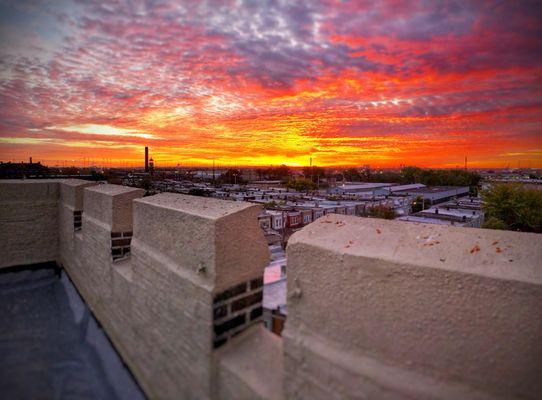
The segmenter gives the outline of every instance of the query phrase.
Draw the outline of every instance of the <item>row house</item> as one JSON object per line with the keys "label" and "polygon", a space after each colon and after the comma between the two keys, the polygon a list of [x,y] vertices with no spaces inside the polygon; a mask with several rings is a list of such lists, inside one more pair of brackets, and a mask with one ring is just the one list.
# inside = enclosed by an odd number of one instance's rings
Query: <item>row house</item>
{"label": "row house", "polygon": [[334,206],[324,205],[322,206],[324,215],[326,215],[336,213],[335,207]]}
{"label": "row house", "polygon": [[345,206],[346,210],[346,215],[356,215],[356,205],[347,205],[349,206]]}
{"label": "row house", "polygon": [[318,207],[319,208],[314,208],[312,209],[313,217],[313,221],[314,221],[323,216],[324,216],[324,211],[323,209]]}
{"label": "row house", "polygon": [[335,207],[335,212],[336,214],[345,215],[346,213],[346,207],[341,205],[339,205]]}
{"label": "row house", "polygon": [[302,226],[302,221],[301,212],[297,211],[287,211],[286,214],[286,227],[292,228],[296,228]]}
{"label": "row house", "polygon": [[271,228],[277,231],[281,231],[284,228],[285,224],[285,220],[283,214],[284,213],[280,211],[276,211],[270,210],[266,212],[270,215],[271,221]]}
{"label": "row house", "polygon": [[272,220],[271,215],[265,212],[258,214],[258,221],[259,225],[262,230],[267,231],[272,228]]}
{"label": "row house", "polygon": [[310,209],[303,209],[305,210],[300,210],[300,211],[302,218],[302,224],[305,225],[309,224],[309,223],[313,222],[313,211]]}

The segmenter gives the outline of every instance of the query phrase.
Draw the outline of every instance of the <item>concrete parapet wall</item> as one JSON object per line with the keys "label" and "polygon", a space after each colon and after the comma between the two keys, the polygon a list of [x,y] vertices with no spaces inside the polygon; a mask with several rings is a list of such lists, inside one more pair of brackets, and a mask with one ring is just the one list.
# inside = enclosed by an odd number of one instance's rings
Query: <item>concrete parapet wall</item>
{"label": "concrete parapet wall", "polygon": [[200,282],[214,292],[220,292],[240,282],[260,276],[269,259],[266,241],[258,230],[259,226],[246,222],[256,218],[262,207],[248,203],[236,202],[190,196],[181,196],[170,193],[163,193],[136,201],[135,240],[139,243],[154,247],[162,256],[166,257],[192,279]]}
{"label": "concrete parapet wall", "polygon": [[63,204],[70,207],[74,210],[79,211],[83,210],[84,188],[93,186],[97,186],[97,182],[88,181],[77,179],[69,179],[62,182],[60,186],[60,199]]}
{"label": "concrete parapet wall", "polygon": [[[334,398],[338,392],[343,397],[361,398],[371,386],[371,397],[400,397],[409,393],[411,398],[456,398],[459,390],[462,398],[480,398],[484,392],[492,396],[536,398],[542,391],[542,294],[542,235],[475,229],[470,230],[421,224],[403,224],[390,221],[330,215],[308,226],[291,237],[287,251],[288,263],[288,319],[284,335],[286,375],[286,395],[290,398]],[[398,371],[395,383],[391,385],[382,372],[393,366]],[[407,371],[423,377],[415,380],[400,381]]]}
{"label": "concrete parapet wall", "polygon": [[58,220],[59,180],[1,180],[0,188],[0,268],[17,265],[25,265],[57,260],[58,232]]}
{"label": "concrete parapet wall", "polygon": [[254,400],[280,400],[284,399],[281,385],[283,381],[282,339],[261,326],[253,326],[233,339],[230,345],[218,350],[216,356],[218,360],[219,371],[217,379],[217,398],[221,399]]}
{"label": "concrete parapet wall", "polygon": [[132,231],[133,222],[132,209],[132,200],[143,196],[144,190],[127,187],[123,186],[106,184],[90,187],[84,191],[84,212],[87,217],[95,220],[109,227],[112,232],[119,232]]}
{"label": "concrete parapet wall", "polygon": [[[66,200],[61,203],[62,232],[59,258],[149,397],[154,398],[214,398],[215,367],[214,348],[228,341],[230,337],[258,321],[261,313],[263,270],[269,259],[267,245],[255,219],[261,207],[245,203],[235,203],[166,193],[144,198],[142,190],[112,185],[87,186],[72,181],[64,191]],[[70,200],[79,198],[82,191],[84,195],[81,232],[74,228]],[[129,257],[116,258],[115,249],[125,244],[130,247]],[[245,287],[243,292],[231,292],[232,287]],[[217,307],[225,307],[226,313],[217,315]],[[239,324],[230,321],[241,317],[245,320]]]}
{"label": "concrete parapet wall", "polygon": [[440,399],[539,398],[542,388],[542,235],[417,224],[334,215],[324,216],[291,236],[288,248],[288,317],[282,339],[263,329],[260,323],[264,268],[269,260],[267,245],[257,221],[260,205],[165,193],[143,198],[143,190],[111,185],[97,185],[83,181],[0,181],[0,267],[56,260],[65,268],[149,398],[178,399]]}

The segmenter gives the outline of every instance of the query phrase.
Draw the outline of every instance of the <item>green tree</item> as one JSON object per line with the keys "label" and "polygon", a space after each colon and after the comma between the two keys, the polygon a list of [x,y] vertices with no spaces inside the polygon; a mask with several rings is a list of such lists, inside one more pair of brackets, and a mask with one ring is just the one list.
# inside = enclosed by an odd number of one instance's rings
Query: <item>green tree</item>
{"label": "green tree", "polygon": [[503,230],[507,230],[509,229],[506,223],[505,223],[501,220],[495,217],[490,217],[489,219],[484,222],[483,227],[487,229]]}
{"label": "green tree", "polygon": [[[478,186],[481,179],[480,175],[476,173],[460,169],[446,170],[441,170],[423,169],[416,167],[406,167],[402,169],[401,174],[400,182],[404,184],[419,183],[431,186],[469,186],[471,195],[476,195]],[[393,181],[393,177],[388,177],[389,181]]]}
{"label": "green tree", "polygon": [[504,184],[494,185],[489,189],[482,192],[486,221],[483,227],[505,226],[509,230],[516,230],[530,232],[542,232],[542,192],[534,189],[526,189],[520,185]]}

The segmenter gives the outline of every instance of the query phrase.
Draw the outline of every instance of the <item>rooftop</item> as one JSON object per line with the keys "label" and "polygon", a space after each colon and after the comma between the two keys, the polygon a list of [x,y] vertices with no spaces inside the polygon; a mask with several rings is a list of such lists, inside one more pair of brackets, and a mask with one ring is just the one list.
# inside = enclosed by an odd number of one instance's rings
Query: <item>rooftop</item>
{"label": "rooftop", "polygon": [[396,190],[399,191],[409,191],[415,193],[438,193],[451,191],[458,190],[466,190],[470,189],[468,187],[454,186],[430,186],[428,187],[414,188],[403,190]]}
{"label": "rooftop", "polygon": [[[542,235],[524,233],[389,221],[341,215],[326,215],[291,235],[286,251],[288,274],[286,286],[281,279],[269,287],[285,299],[288,316],[281,337],[263,329],[264,273],[271,256],[279,266],[282,256],[277,245],[270,250],[256,219],[261,206],[174,194],[144,197],[140,189],[91,190],[88,182],[39,181],[31,182],[0,182],[0,269],[45,262],[56,263],[74,284],[148,398],[249,399],[411,398],[425,399],[538,399],[542,390],[542,313]],[[26,323],[0,318],[0,336],[15,334],[3,348],[3,360],[16,360],[31,370],[45,353],[55,349],[37,337],[23,324],[35,322],[47,300],[19,302],[9,286],[0,285],[3,307]],[[61,318],[66,308],[54,305],[51,320],[59,338],[74,327],[72,321]],[[25,382],[28,375],[16,368],[0,375],[1,388]],[[82,375],[71,376],[62,382],[77,385]],[[27,340],[23,354],[10,345]],[[25,293],[37,293],[44,287],[32,284]],[[124,259],[114,258],[121,249]]]}
{"label": "rooftop", "polygon": [[5,398],[45,398],[144,399],[143,394],[86,305],[80,298],[68,277],[52,263],[20,268],[0,270],[0,312],[2,319],[0,334],[0,354],[4,371],[0,375],[0,387]]}

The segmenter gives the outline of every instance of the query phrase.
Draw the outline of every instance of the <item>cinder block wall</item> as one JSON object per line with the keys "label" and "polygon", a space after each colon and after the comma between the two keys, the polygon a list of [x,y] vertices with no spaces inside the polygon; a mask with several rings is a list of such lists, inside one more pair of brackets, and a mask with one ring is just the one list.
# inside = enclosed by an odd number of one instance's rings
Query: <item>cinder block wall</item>
{"label": "cinder block wall", "polygon": [[288,318],[284,333],[285,393],[287,398],[329,399],[334,398],[526,398],[537,399],[542,392],[542,235],[475,229],[466,229],[329,215],[308,226],[291,237],[287,251],[288,265]]}
{"label": "cinder block wall", "polygon": [[0,268],[11,266],[26,265],[57,260],[58,232],[58,220],[59,180],[1,180],[0,185]]}

